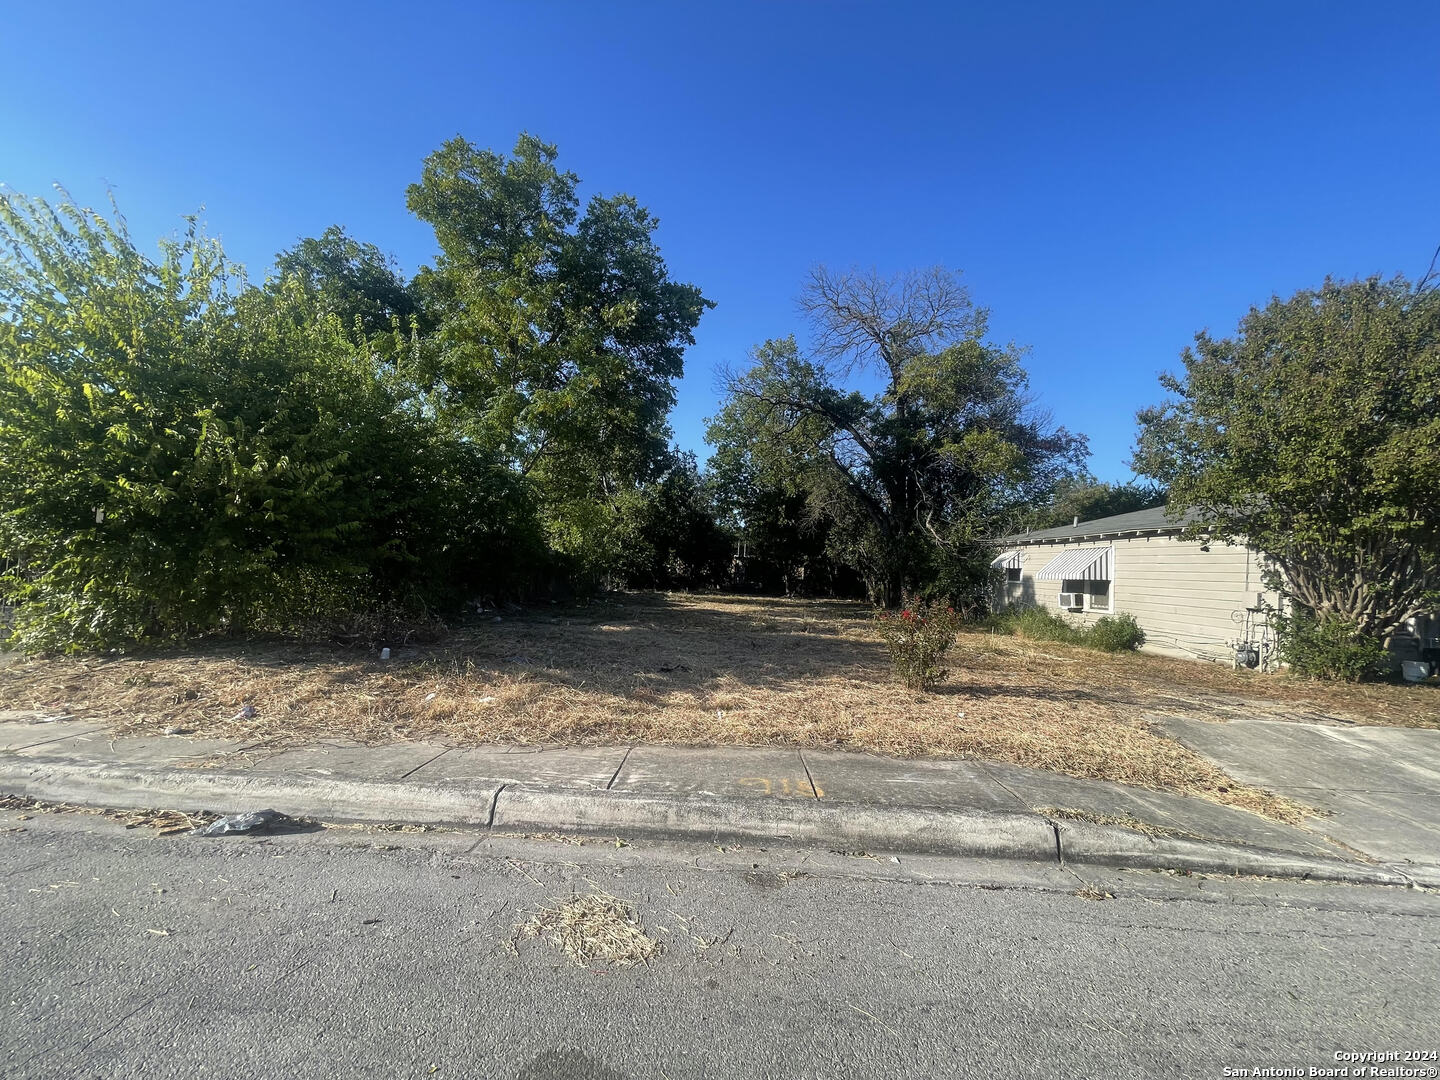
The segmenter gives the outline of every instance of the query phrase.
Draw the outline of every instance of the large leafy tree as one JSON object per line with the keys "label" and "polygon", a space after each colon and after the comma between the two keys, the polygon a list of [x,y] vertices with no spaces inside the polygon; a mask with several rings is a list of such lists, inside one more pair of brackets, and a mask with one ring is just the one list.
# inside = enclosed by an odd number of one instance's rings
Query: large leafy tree
{"label": "large leafy tree", "polygon": [[271,289],[288,280],[298,281],[320,312],[336,316],[347,330],[356,330],[366,338],[390,333],[395,323],[407,334],[419,309],[405,282],[391,260],[375,245],[361,242],[349,236],[341,226],[332,225],[319,237],[301,238],[294,247],[277,254],[275,261],[276,278]]}
{"label": "large leafy tree", "polygon": [[720,584],[726,579],[733,555],[733,540],[717,519],[711,488],[704,482],[694,453],[672,450],[669,462],[661,476],[636,492],[621,532],[620,570],[629,586],[645,588],[693,588]]}
{"label": "large leafy tree", "polygon": [[[804,356],[793,338],[768,341],[754,352],[749,369],[727,376],[728,397],[717,423],[731,442],[743,444],[762,474],[790,476],[814,507],[833,522],[832,548],[863,573],[874,600],[892,605],[906,588],[930,587],[964,600],[979,592],[984,582],[983,536],[1079,467],[1085,453],[1084,439],[1054,428],[1031,408],[1020,348],[988,342],[988,312],[975,306],[956,274],[938,268],[891,277],[815,270],[800,300],[814,327],[814,352]],[[879,377],[880,390],[869,394],[846,385],[847,378],[863,370]]]}
{"label": "large leafy tree", "polygon": [[830,522],[813,508],[796,469],[768,467],[754,451],[752,433],[745,425],[745,410],[731,407],[709,422],[706,439],[716,448],[707,466],[706,481],[718,521],[738,541],[737,586],[768,592],[831,592],[852,582],[837,582],[837,563],[828,552]]}
{"label": "large leafy tree", "polygon": [[480,451],[448,439],[414,388],[355,341],[336,313],[324,311],[297,279],[271,290],[247,288],[194,222],[154,260],[135,247],[120,216],[7,195],[0,197],[0,563],[0,594],[17,609],[13,638],[28,648],[109,646],[143,638],[258,627],[289,629],[299,619],[365,610],[381,600],[435,602],[452,587],[501,571],[526,534],[524,497]]}
{"label": "large leafy tree", "polygon": [[1046,503],[1025,513],[1021,519],[1025,528],[1040,529],[1069,525],[1076,520],[1085,521],[1159,507],[1166,504],[1166,490],[1158,484],[1144,484],[1133,481],[1120,484],[1099,481],[1088,473],[1063,478]]}
{"label": "large leafy tree", "polygon": [[468,438],[498,453],[537,487],[551,517],[557,542],[582,541],[609,503],[664,469],[669,432],[667,421],[687,346],[708,302],[695,286],[672,281],[654,238],[657,220],[630,195],[591,198],[581,214],[575,174],[556,168],[556,147],[522,134],[509,158],[457,137],[426,158],[420,181],[408,188],[409,209],[433,226],[441,250],[433,266],[421,270],[413,284],[436,328],[424,350],[423,370],[440,408]]}
{"label": "large leafy tree", "polygon": [[1411,617],[1437,604],[1440,581],[1440,292],[1404,281],[1375,279],[1332,281],[1248,312],[1234,337],[1217,338],[1202,332],[1183,354],[1184,373],[1161,376],[1171,400],[1139,414],[1141,429],[1134,467],[1170,487],[1170,509],[1203,511],[1198,530],[1255,547],[1273,559],[1281,592],[1323,621],[1337,620],[1365,638],[1384,639]]}

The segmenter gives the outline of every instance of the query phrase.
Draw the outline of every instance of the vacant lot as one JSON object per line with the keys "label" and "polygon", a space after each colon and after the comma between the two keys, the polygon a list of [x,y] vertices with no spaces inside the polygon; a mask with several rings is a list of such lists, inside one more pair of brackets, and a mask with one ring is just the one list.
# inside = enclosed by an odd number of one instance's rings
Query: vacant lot
{"label": "vacant lot", "polygon": [[[341,737],[370,742],[425,738],[460,743],[673,743],[847,748],[910,756],[974,756],[1205,797],[1288,820],[1300,813],[1294,804],[1241,785],[1146,723],[1146,714],[1176,713],[1207,718],[1266,715],[1284,719],[1439,725],[1440,695],[1428,688],[1327,686],[1142,655],[1110,655],[982,633],[963,634],[949,660],[952,675],[935,693],[916,694],[895,683],[862,604],[754,598],[632,595],[618,602],[489,618],[434,645],[399,648],[387,663],[368,650],[230,642],[107,660],[31,659],[0,670],[0,697],[6,707],[56,709],[110,720],[122,731],[153,734],[172,726],[194,733],[275,742]],[[256,715],[232,719],[248,703]]]}

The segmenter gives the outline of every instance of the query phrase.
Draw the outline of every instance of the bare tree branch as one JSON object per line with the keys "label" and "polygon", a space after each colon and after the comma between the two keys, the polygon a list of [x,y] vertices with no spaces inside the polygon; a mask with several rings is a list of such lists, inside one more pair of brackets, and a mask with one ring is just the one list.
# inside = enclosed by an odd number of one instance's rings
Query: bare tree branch
{"label": "bare tree branch", "polygon": [[877,361],[890,376],[893,390],[905,360],[984,331],[985,311],[974,306],[959,274],[938,266],[884,278],[873,270],[865,274],[855,269],[837,273],[819,265],[813,269],[797,303],[815,330],[815,352],[825,360],[837,363],[842,374]]}
{"label": "bare tree branch", "polygon": [[1415,285],[1414,291],[1418,293],[1427,288],[1440,286],[1440,274],[1437,274],[1437,262],[1440,262],[1440,246],[1437,247],[1426,273]]}

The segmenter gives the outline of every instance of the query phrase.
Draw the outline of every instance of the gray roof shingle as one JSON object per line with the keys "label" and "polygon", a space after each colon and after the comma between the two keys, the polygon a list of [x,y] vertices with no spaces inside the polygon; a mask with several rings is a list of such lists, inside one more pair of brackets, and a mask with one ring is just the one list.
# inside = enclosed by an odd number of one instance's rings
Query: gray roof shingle
{"label": "gray roof shingle", "polygon": [[1202,513],[1193,510],[1181,515],[1178,521],[1169,517],[1165,507],[1155,508],[1080,522],[1076,525],[1037,530],[1003,537],[999,542],[1004,544],[1023,543],[1050,540],[1085,539],[1119,535],[1124,533],[1177,532],[1200,518]]}

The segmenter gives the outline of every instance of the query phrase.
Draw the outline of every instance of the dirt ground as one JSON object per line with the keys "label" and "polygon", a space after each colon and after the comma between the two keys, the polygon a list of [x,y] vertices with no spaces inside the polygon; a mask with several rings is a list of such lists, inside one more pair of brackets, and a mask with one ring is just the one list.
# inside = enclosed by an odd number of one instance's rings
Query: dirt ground
{"label": "dirt ground", "polygon": [[1429,687],[1328,685],[1140,654],[1116,655],[980,632],[962,634],[947,660],[951,675],[932,693],[910,692],[896,682],[862,604],[746,597],[631,594],[609,603],[487,616],[432,645],[394,646],[392,660],[381,662],[373,650],[229,640],[106,659],[31,658],[0,668],[0,708],[57,710],[109,720],[123,733],[157,734],[166,729],[279,744],[337,737],[372,743],[422,738],[466,745],[493,743],[771,745],[852,749],[906,756],[982,757],[1074,775],[1197,795],[1285,820],[1298,820],[1302,810],[1290,801],[1242,785],[1148,724],[1146,715],[1176,714],[1219,721],[1244,715],[1313,722],[1440,726],[1440,693]]}

